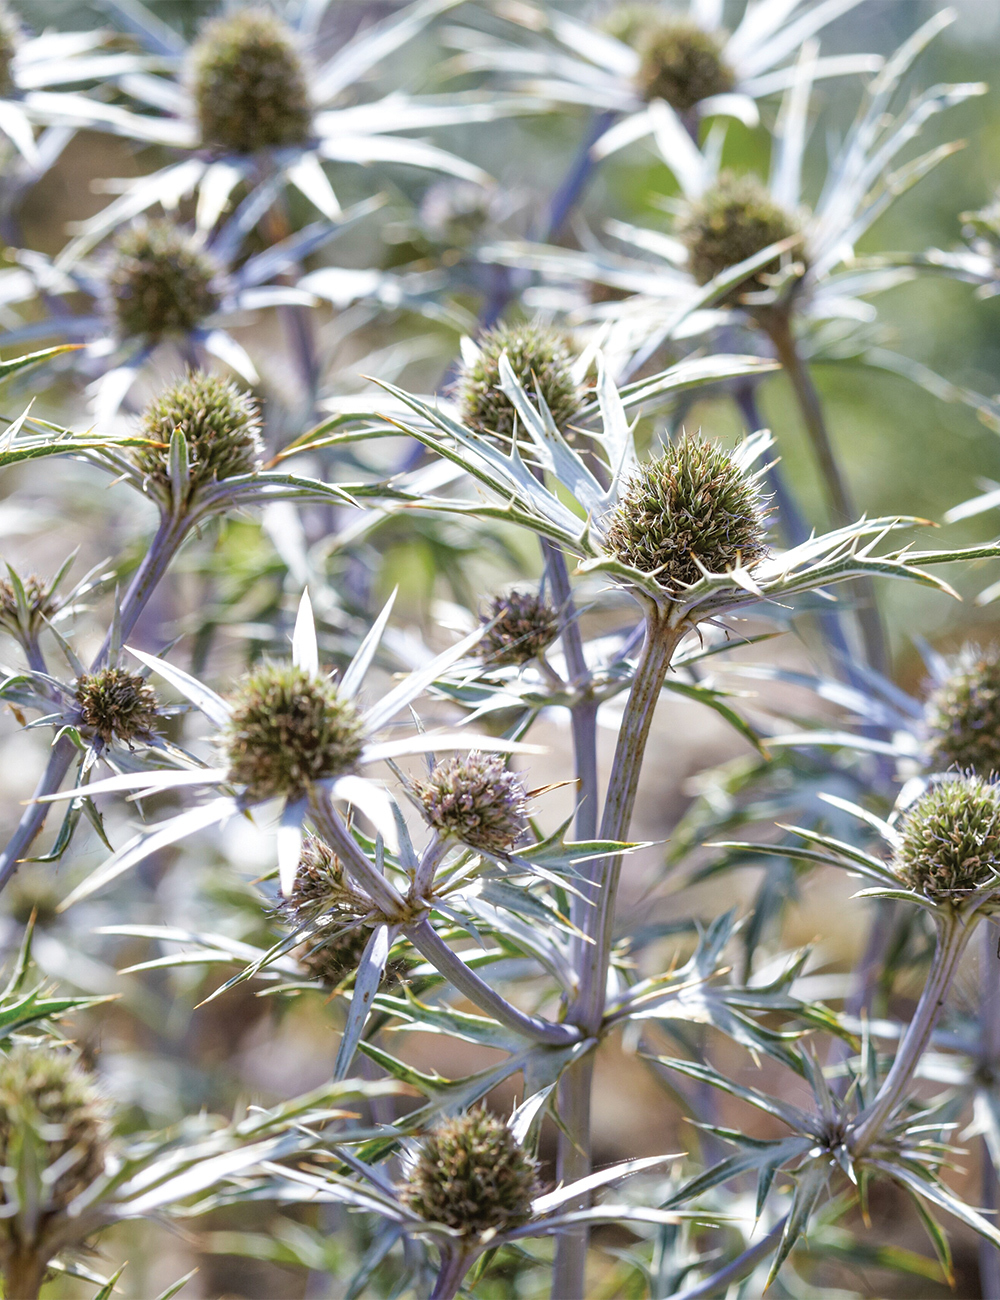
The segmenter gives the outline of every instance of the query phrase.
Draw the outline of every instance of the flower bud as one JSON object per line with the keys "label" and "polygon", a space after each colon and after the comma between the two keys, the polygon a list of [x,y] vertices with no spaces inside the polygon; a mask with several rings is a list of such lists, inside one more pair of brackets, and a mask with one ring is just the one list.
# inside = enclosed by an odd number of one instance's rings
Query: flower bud
{"label": "flower bud", "polygon": [[222,738],[231,781],[246,786],[251,800],[303,794],[311,782],[348,773],[361,755],[363,740],[361,720],[352,701],[342,696],[332,682],[314,677],[292,665],[265,662],[245,678],[233,702],[233,711]]}
{"label": "flower bud", "polygon": [[666,445],[662,454],[638,466],[606,521],[605,549],[621,562],[644,572],[655,573],[659,586],[672,591],[700,581],[704,570],[720,575],[739,563],[750,569],[766,556],[764,503],[757,488],[722,447],[693,435],[685,435]]}
{"label": "flower bud", "polygon": [[893,862],[894,870],[908,887],[936,901],[961,903],[967,894],[994,880],[1000,885],[1000,787],[974,775],[965,775],[934,784],[909,808],[902,825],[901,842]]}
{"label": "flower bud", "polygon": [[93,733],[107,746],[116,740],[131,747],[134,740],[147,741],[152,739],[158,711],[158,696],[141,675],[131,673],[120,667],[105,667],[92,674],[84,674],[75,682],[75,695],[79,705],[81,729]]}
{"label": "flower bud", "polygon": [[[27,609],[29,629],[37,630],[59,609],[61,602],[47,587],[43,580],[36,575],[30,575],[22,581]],[[22,635],[21,612],[13,582],[3,577],[0,581],[0,625],[17,638]]]}
{"label": "flower bud", "polygon": [[185,334],[196,328],[220,306],[220,296],[214,285],[221,270],[215,260],[194,237],[168,219],[141,222],[122,234],[113,243],[107,289],[120,335],[127,340],[137,337],[159,339],[166,335]]}
{"label": "flower bud", "polygon": [[932,691],[925,706],[925,721],[928,733],[927,760],[931,771],[942,771],[956,767],[985,777],[1000,771],[1000,647],[982,648],[967,646],[952,673]]}
{"label": "flower bud", "polygon": [[310,140],[312,119],[307,73],[291,30],[274,14],[263,8],[242,8],[207,23],[191,54],[191,81],[203,145],[222,151],[248,154],[264,148],[304,146]]}
{"label": "flower bud", "polygon": [[191,488],[258,470],[263,449],[258,408],[253,399],[234,384],[218,376],[196,371],[168,388],[149,404],[143,414],[139,434],[161,445],[136,449],[133,453],[134,462],[160,491],[170,493],[169,448],[172,434],[178,429],[186,440]]}
{"label": "flower bud", "polygon": [[494,598],[482,620],[488,627],[479,643],[479,652],[485,663],[491,666],[522,665],[543,652],[558,637],[558,616],[556,610],[534,591],[513,591],[508,594]]}
{"label": "flower bud", "polygon": [[427,821],[442,835],[458,839],[472,847],[494,854],[508,854],[527,829],[526,794],[518,776],[506,769],[502,755],[472,752],[464,756],[446,759],[437,763],[427,779],[412,781],[412,788],[420,803]]}
{"label": "flower bud", "polygon": [[[753,175],[738,176],[724,171],[715,184],[698,199],[687,203],[675,232],[688,251],[690,270],[695,280],[703,286],[723,272],[797,232],[799,227],[795,219],[774,202],[765,186]],[[734,304],[743,295],[766,287],[765,276],[777,274],[781,260],[777,258],[752,276],[729,290],[721,301]]]}
{"label": "flower bud", "polygon": [[514,406],[500,389],[500,357],[506,351],[511,368],[530,399],[538,395],[546,402],[556,426],[564,433],[583,405],[583,392],[571,374],[572,357],[562,336],[553,330],[539,324],[499,325],[476,340],[479,353],[475,360],[461,367],[455,386],[455,394],[464,424],[479,432],[509,440],[513,438],[517,418]]}
{"label": "flower bud", "polygon": [[532,1201],[538,1190],[537,1166],[504,1123],[481,1108],[443,1122],[423,1139],[418,1155],[413,1159],[406,1183],[399,1189],[403,1204],[426,1221],[441,1224],[468,1235],[511,1229],[530,1220]]}

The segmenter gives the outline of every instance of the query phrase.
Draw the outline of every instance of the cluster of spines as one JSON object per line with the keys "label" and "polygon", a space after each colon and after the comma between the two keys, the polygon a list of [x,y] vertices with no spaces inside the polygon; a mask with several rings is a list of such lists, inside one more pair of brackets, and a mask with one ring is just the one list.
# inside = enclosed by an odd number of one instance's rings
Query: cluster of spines
{"label": "cluster of spines", "polygon": [[82,728],[94,734],[107,746],[117,741],[131,747],[135,741],[152,740],[159,711],[159,702],[156,694],[143,677],[118,666],[108,666],[77,678],[74,688]]}
{"label": "cluster of spines", "polygon": [[428,823],[443,836],[451,837],[484,852],[501,855],[510,853],[527,828],[527,796],[519,777],[507,769],[502,755],[474,752],[439,761],[426,779],[412,781],[411,786]]}

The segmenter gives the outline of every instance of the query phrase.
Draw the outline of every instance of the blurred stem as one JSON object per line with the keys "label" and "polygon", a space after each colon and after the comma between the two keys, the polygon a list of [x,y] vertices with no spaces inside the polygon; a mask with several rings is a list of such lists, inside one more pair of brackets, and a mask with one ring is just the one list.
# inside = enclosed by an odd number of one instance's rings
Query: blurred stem
{"label": "blurred stem", "polygon": [[728,1289],[731,1284],[740,1280],[754,1268],[758,1262],[776,1249],[784,1230],[787,1219],[785,1215],[768,1234],[706,1280],[682,1291],[674,1293],[668,1300],[708,1300],[721,1294],[728,1294]]}
{"label": "blurred stem", "polygon": [[38,1300],[48,1265],[39,1259],[35,1253],[26,1248],[10,1256],[3,1270],[4,1296],[11,1300]]}
{"label": "blurred stem", "polygon": [[901,1102],[933,1032],[967,942],[980,918],[977,912],[948,911],[937,913],[938,941],[922,995],[887,1076],[872,1103],[857,1118],[848,1137],[848,1146],[853,1157],[859,1157],[875,1142]]}
{"label": "blurred stem", "polygon": [[[589,1051],[584,1057],[573,1062],[563,1073],[559,1082],[557,1102],[559,1115],[566,1131],[560,1130],[557,1153],[557,1182],[564,1185],[586,1176],[591,1172],[592,1150],[591,1127],[591,1107],[594,1053]],[[589,1238],[589,1231],[586,1224],[564,1229],[557,1236],[551,1295],[555,1297],[586,1297],[586,1267]],[[565,1212],[586,1208],[589,1198],[584,1196],[567,1203],[563,1208]]]}
{"label": "blurred stem", "polygon": [[458,1249],[441,1248],[441,1265],[430,1300],[453,1300],[458,1293],[464,1278],[473,1261],[472,1256]]}
{"label": "blurred stem", "polygon": [[[785,480],[781,464],[778,460],[766,471],[766,483],[776,506],[780,530],[788,547],[796,547],[809,539],[810,528]],[[735,400],[750,434],[768,427],[757,406],[755,385],[750,381],[738,384],[734,391]]]}
{"label": "blurred stem", "polygon": [[[789,309],[781,308],[758,314],[758,321],[770,339],[780,362],[791,384],[819,466],[834,524],[838,527],[857,518],[857,513],[833,450],[820,399],[806,364],[802,360],[792,332]],[[887,650],[884,631],[875,598],[874,587],[869,579],[857,582],[860,601],[857,618],[868,665],[883,674],[887,671]]]}
{"label": "blurred stem", "polygon": [[[981,1055],[980,1065],[985,1087],[996,1088],[995,1080],[1000,1066],[1000,960],[997,955],[997,929],[985,924],[981,934],[979,1022]],[[978,1244],[980,1287],[983,1300],[1000,1300],[1000,1250],[984,1238],[980,1238]],[[981,1203],[986,1211],[1000,1209],[1000,1187],[991,1151],[986,1140],[981,1139]]]}
{"label": "blurred stem", "polygon": [[[159,527],[123,598],[120,613],[121,636],[124,643],[133,630],[141,614],[183,541],[189,526],[186,517],[162,517]],[[33,802],[27,806],[13,834],[0,855],[0,891],[7,885],[42,828],[51,804]],[[34,799],[57,792],[77,752],[75,744],[63,736],[52,747],[46,767],[34,792]],[[112,634],[110,628],[90,669],[94,672],[104,665],[109,652]]]}

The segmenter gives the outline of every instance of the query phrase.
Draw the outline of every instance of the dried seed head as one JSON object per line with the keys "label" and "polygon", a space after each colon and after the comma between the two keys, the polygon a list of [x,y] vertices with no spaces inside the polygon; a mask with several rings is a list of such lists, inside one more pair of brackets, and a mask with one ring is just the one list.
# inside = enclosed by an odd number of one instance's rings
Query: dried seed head
{"label": "dried seed head", "polygon": [[527,829],[527,797],[518,775],[507,770],[502,756],[472,751],[466,756],[450,758],[437,763],[427,779],[413,781],[412,788],[420,802],[427,820],[441,835],[454,837],[475,848],[494,854],[508,854]]}
{"label": "dried seed head", "polygon": [[191,53],[191,80],[203,145],[223,151],[248,154],[265,148],[305,146],[310,139],[312,119],[307,73],[292,31],[274,14],[263,8],[243,8],[207,23]]}
{"label": "dried seed head", "polygon": [[[753,175],[737,176],[730,172],[723,172],[716,183],[699,198],[687,204],[677,225],[676,234],[687,249],[691,273],[699,284],[706,284],[721,273],[762,251],[774,243],[798,233],[800,227],[794,218],[774,202],[765,186]],[[722,301],[734,304],[743,295],[766,287],[765,276],[776,274],[781,267],[778,258],[728,291]]]}
{"label": "dried seed head", "polygon": [[264,663],[244,679],[233,701],[233,711],[222,738],[232,782],[246,786],[251,799],[259,800],[302,793],[311,782],[349,772],[361,754],[363,744],[362,723],[353,703],[339,693],[336,686],[287,663]]}
{"label": "dried seed head", "polygon": [[[40,1046],[18,1045],[0,1059],[0,1162],[11,1175],[0,1183],[0,1236],[25,1248],[32,1244],[18,1237],[25,1229],[26,1215],[14,1213],[20,1180],[14,1174],[24,1162],[30,1162],[25,1174],[33,1183],[43,1170],[56,1172],[55,1178],[40,1178],[47,1197],[33,1231],[37,1240],[44,1235],[48,1222],[103,1173],[109,1144],[111,1105],[100,1093],[92,1076],[81,1067],[76,1055],[46,1042]],[[29,1167],[34,1161],[43,1164],[41,1169]]]}
{"label": "dried seed head", "polygon": [[563,337],[555,331],[538,324],[497,326],[477,339],[479,354],[473,363],[461,366],[455,386],[455,393],[464,423],[481,433],[513,439],[516,417],[515,408],[500,389],[500,357],[506,350],[511,368],[529,396],[539,395],[548,406],[555,424],[564,433],[583,405],[583,393],[571,374],[572,357]]}
{"label": "dried seed head", "polygon": [[695,23],[682,17],[656,19],[640,26],[635,35],[635,46],[640,57],[640,64],[636,79],[636,90],[645,101],[663,99],[679,113],[686,113],[704,99],[733,91],[735,76],[723,59],[723,43],[716,34],[705,31]]}
{"label": "dried seed head", "polygon": [[148,741],[152,739],[159,706],[157,695],[142,677],[119,667],[107,667],[80,677],[75,684],[75,695],[80,709],[81,727],[96,735],[106,746],[116,740],[131,746],[134,740]]}
{"label": "dried seed head", "polygon": [[928,733],[927,760],[930,770],[941,771],[956,767],[985,777],[1000,771],[1000,647],[995,646],[984,649],[969,645],[963,651],[951,675],[934,689],[925,705],[925,721]]}
{"label": "dried seed head", "polygon": [[894,870],[907,886],[939,902],[962,902],[967,893],[997,878],[1000,861],[1000,787],[973,775],[964,775],[935,784],[915,802],[905,816],[902,827],[902,841],[893,861]]}
{"label": "dried seed head", "polygon": [[438,1223],[469,1235],[515,1228],[531,1219],[531,1203],[538,1190],[537,1166],[504,1123],[481,1108],[445,1121],[423,1139],[419,1153],[412,1163],[406,1183],[399,1188],[403,1204],[426,1221]]}
{"label": "dried seed head", "polygon": [[138,434],[162,445],[135,449],[132,455],[136,465],[161,491],[170,492],[169,447],[173,432],[178,429],[186,439],[191,489],[237,475],[256,472],[263,451],[258,408],[253,398],[231,382],[218,376],[196,370],[170,387],[146,406]]}
{"label": "dried seed head", "polygon": [[556,610],[534,591],[513,591],[506,595],[495,597],[482,618],[483,624],[491,624],[479,643],[479,652],[484,662],[491,666],[519,665],[527,662],[545,650],[558,637],[558,616]]}
{"label": "dried seed head", "polygon": [[620,561],[644,572],[656,572],[657,583],[668,591],[698,582],[703,575],[702,569],[721,574],[739,563],[750,569],[766,556],[764,503],[755,484],[746,477],[723,448],[698,436],[685,435],[667,445],[661,455],[638,466],[607,519],[606,550]]}
{"label": "dried seed head", "polygon": [[188,333],[218,309],[221,298],[214,285],[220,271],[219,265],[194,237],[167,218],[142,222],[127,230],[114,241],[106,288],[122,338],[146,337],[158,339],[166,335]]}
{"label": "dried seed head", "polygon": [[4,1],[0,0],[0,96],[10,96],[17,88],[13,77],[12,62],[24,37],[19,20]]}

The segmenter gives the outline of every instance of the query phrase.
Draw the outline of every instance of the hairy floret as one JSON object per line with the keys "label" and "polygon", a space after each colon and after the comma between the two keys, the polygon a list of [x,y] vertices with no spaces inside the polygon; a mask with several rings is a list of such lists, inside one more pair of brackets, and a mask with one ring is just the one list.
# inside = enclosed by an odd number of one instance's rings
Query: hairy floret
{"label": "hairy floret", "polygon": [[[685,205],[675,232],[688,251],[690,271],[698,284],[706,284],[721,273],[799,231],[799,223],[772,199],[765,186],[754,175],[737,176],[730,172],[723,172],[716,183],[699,198]],[[742,295],[765,287],[765,276],[777,274],[781,260],[776,258],[755,274],[728,290],[723,302],[736,302]]]}
{"label": "hairy floret", "polygon": [[540,594],[533,591],[513,591],[508,594],[495,597],[482,618],[483,623],[489,625],[479,644],[479,651],[484,662],[492,666],[520,665],[527,662],[545,650],[558,637],[558,613]]}
{"label": "hairy floret", "polygon": [[92,674],[85,674],[76,680],[74,691],[79,707],[82,727],[94,733],[107,745],[116,740],[131,746],[135,740],[148,741],[152,738],[159,707],[157,695],[141,675],[131,673],[120,667],[105,667]]}
{"label": "hairy floret", "polygon": [[723,573],[738,563],[750,569],[766,556],[764,503],[756,486],[739,468],[723,448],[694,435],[684,435],[666,446],[662,454],[639,465],[607,519],[605,545],[609,553],[628,566],[656,575],[659,585],[670,591],[698,582],[704,571]]}
{"label": "hairy floret", "polygon": [[424,1138],[418,1154],[411,1164],[407,1181],[400,1188],[401,1201],[424,1220],[442,1224],[466,1235],[510,1229],[529,1221],[532,1201],[538,1190],[537,1166],[504,1123],[481,1108],[456,1118],[448,1119]]}
{"label": "hairy floret", "polygon": [[349,772],[362,752],[362,722],[352,702],[340,694],[333,682],[316,678],[291,664],[266,662],[246,676],[235,697],[231,717],[222,738],[231,781],[246,786],[250,797],[257,800],[302,793],[311,782]]}
{"label": "hairy floret", "polygon": [[265,148],[304,146],[310,138],[312,118],[307,73],[292,32],[276,15],[263,8],[245,8],[207,23],[191,54],[191,80],[203,145],[225,151],[248,154]]}
{"label": "hairy floret", "polygon": [[[14,1175],[24,1161],[42,1163],[42,1169],[54,1171],[56,1176],[47,1181],[47,1202],[39,1207],[44,1221],[65,1210],[71,1201],[103,1173],[108,1151],[111,1109],[109,1100],[102,1096],[92,1076],[82,1068],[75,1054],[46,1042],[41,1047],[21,1043],[0,1059],[0,1164]],[[18,1188],[17,1178],[0,1181],[0,1234],[9,1250],[24,1225],[24,1216],[8,1217]],[[26,1168],[28,1179],[36,1178],[41,1170]],[[41,1236],[42,1222],[36,1225],[36,1234]]]}
{"label": "hairy floret", "polygon": [[983,649],[969,645],[963,651],[952,673],[932,691],[925,705],[925,721],[928,735],[927,762],[931,770],[940,771],[955,767],[986,777],[1000,771],[1000,647],[994,646]]}
{"label": "hairy floret", "polygon": [[936,783],[913,804],[903,820],[901,842],[893,861],[894,870],[907,886],[939,902],[961,902],[968,893],[994,880],[1000,881],[1000,786],[970,774]]}
{"label": "hairy floret", "polygon": [[508,853],[527,829],[527,797],[519,777],[506,769],[503,756],[472,751],[466,756],[454,757],[440,761],[426,779],[412,781],[412,788],[420,803],[427,821],[442,835],[454,837],[475,848],[494,854]]}
{"label": "hairy floret", "polygon": [[263,451],[258,408],[253,398],[233,383],[217,375],[195,371],[165,390],[146,407],[138,433],[159,445],[135,449],[133,458],[140,470],[162,490],[170,491],[169,448],[172,434],[178,429],[186,439],[191,489],[222,479],[257,471]]}
{"label": "hairy floret", "polygon": [[215,283],[221,271],[218,263],[193,236],[167,218],[142,222],[125,231],[114,241],[107,279],[107,290],[120,334],[123,338],[144,337],[158,339],[166,335],[188,333],[218,309],[221,299]]}
{"label": "hairy floret", "polygon": [[529,396],[539,395],[548,406],[555,424],[563,432],[576,416],[583,404],[583,392],[572,376],[572,357],[563,337],[554,330],[539,324],[499,325],[485,332],[477,341],[479,353],[475,360],[461,367],[455,387],[455,393],[464,423],[481,433],[512,440],[517,418],[514,406],[500,389],[500,357],[506,351],[511,368]]}

